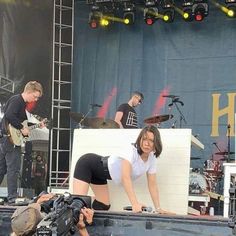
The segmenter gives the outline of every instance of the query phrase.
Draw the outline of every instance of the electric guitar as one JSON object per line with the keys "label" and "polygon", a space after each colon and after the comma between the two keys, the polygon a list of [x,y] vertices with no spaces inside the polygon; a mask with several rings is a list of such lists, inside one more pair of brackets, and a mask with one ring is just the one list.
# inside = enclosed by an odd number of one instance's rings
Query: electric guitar
{"label": "electric guitar", "polygon": [[[29,139],[29,136],[24,136],[21,132],[21,131],[17,129],[10,124],[8,124],[8,133],[9,139],[11,143],[17,146],[24,146],[25,142]],[[45,125],[48,122],[47,119],[43,119],[40,123],[35,124],[31,126],[28,126],[28,120],[25,120],[22,124],[23,126],[29,128],[27,129],[32,130],[38,128],[42,125],[42,121]]]}

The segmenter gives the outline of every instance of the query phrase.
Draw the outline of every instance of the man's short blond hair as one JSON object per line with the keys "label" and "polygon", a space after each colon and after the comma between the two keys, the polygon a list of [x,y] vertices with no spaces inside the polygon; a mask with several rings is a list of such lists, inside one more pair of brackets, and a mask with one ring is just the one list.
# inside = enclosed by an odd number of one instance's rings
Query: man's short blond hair
{"label": "man's short blond hair", "polygon": [[25,85],[24,90],[24,92],[30,92],[28,91],[33,92],[37,91],[40,92],[40,96],[44,95],[43,94],[43,90],[42,86],[39,82],[35,81],[30,81]]}

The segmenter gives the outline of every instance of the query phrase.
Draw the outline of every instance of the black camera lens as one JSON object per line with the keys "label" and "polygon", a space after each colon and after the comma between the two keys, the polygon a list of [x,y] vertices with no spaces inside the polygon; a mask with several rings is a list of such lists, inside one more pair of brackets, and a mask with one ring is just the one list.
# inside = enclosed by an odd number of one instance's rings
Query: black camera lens
{"label": "black camera lens", "polygon": [[71,206],[73,210],[73,214],[74,222],[77,224],[79,220],[79,216],[82,208],[87,206],[86,205],[86,204],[82,199],[78,198],[74,198],[72,203]]}

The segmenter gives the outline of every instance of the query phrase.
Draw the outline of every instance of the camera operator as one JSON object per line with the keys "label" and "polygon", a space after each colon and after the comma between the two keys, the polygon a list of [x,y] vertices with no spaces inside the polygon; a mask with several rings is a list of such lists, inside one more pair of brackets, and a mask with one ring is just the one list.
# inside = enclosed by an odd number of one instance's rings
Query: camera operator
{"label": "camera operator", "polygon": [[[55,197],[55,195],[50,193],[51,194],[44,194],[37,199],[36,203],[32,203],[27,206],[22,206],[17,208],[15,212],[13,213],[12,218],[11,224],[13,232],[13,235],[18,236],[25,236],[38,235],[36,234],[35,234],[37,226],[39,223],[41,221],[46,217],[49,212],[49,203],[51,200],[52,202]],[[76,223],[77,230],[81,236],[89,236],[88,232],[86,228],[86,223],[90,225],[92,224],[94,211],[91,209],[84,207],[80,210],[79,217],[77,225]]]}
{"label": "camera operator", "polygon": [[93,220],[94,211],[92,209],[88,208],[84,208],[80,210],[82,211],[81,212],[79,218],[79,222],[77,223],[77,227],[79,232],[81,236],[89,236],[88,232],[86,228],[86,225],[85,220],[89,225],[92,224]]}

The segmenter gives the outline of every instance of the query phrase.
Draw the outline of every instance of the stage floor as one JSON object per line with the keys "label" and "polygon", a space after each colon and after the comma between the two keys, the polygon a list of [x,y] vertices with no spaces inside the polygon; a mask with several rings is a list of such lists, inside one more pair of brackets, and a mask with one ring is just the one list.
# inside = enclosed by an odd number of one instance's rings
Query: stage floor
{"label": "stage floor", "polygon": [[[234,235],[231,228],[228,227],[228,218],[224,218],[221,216],[188,216],[166,215],[160,215],[149,213],[139,213],[135,214],[131,212],[111,212],[95,211],[93,226],[88,226],[89,235],[103,236],[110,235],[116,236],[127,235],[144,236],[142,235],[159,236],[194,236],[198,235],[205,236],[229,236]],[[14,207],[0,206],[0,236],[11,235],[11,228],[10,219],[12,214],[16,208]]]}

